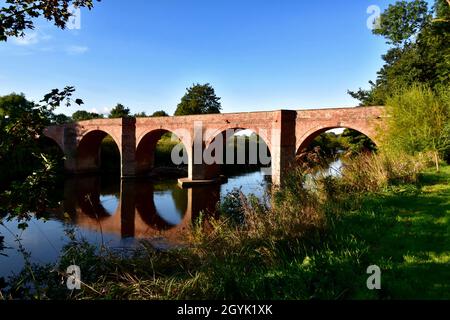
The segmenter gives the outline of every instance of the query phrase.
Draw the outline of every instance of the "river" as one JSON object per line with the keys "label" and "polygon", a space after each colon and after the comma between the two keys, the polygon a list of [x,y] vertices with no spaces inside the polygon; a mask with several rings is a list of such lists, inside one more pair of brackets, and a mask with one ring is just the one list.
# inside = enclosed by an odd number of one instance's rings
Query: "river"
{"label": "river", "polygon": [[5,249],[0,252],[0,278],[21,271],[24,265],[24,257],[19,251],[18,237],[23,247],[31,254],[30,260],[34,263],[43,264],[56,262],[64,245],[70,241],[67,231],[73,231],[78,239],[86,239],[89,243],[99,246],[104,245],[112,249],[132,248],[138,245],[140,239],[148,239],[155,247],[162,248],[172,247],[183,244],[183,238],[192,221],[201,212],[214,213],[217,203],[229,192],[239,187],[245,195],[252,194],[262,197],[269,183],[261,171],[232,175],[225,184],[205,186],[187,189],[179,188],[176,180],[172,180],[153,182],[149,180],[128,181],[112,180],[105,177],[96,176],[72,178],[65,181],[61,206],[51,211],[48,221],[32,219],[25,231],[18,230],[16,221],[4,222],[4,227],[0,225],[0,233],[4,238]]}
{"label": "river", "polygon": [[[23,255],[18,251],[19,245],[17,238],[30,255],[31,262],[41,264],[55,263],[60,255],[62,249],[70,240],[68,234],[74,233],[77,239],[84,239],[98,247],[103,245],[111,249],[121,249],[134,248],[140,244],[139,240],[146,239],[156,248],[164,249],[185,244],[184,237],[191,226],[191,222],[202,212],[209,214],[215,214],[217,205],[223,197],[235,188],[240,188],[245,195],[253,194],[259,198],[263,197],[269,185],[269,181],[261,170],[229,176],[228,181],[221,185],[211,185],[185,189],[179,188],[176,180],[154,181],[149,180],[123,181],[119,179],[113,180],[107,177],[96,176],[72,178],[65,181],[61,205],[52,211],[47,221],[32,219],[25,231],[18,230],[16,221],[4,222],[4,227],[0,225],[0,235],[4,236],[4,250],[0,251],[0,277],[6,277],[21,270],[24,265]],[[325,174],[338,176],[343,164],[340,159],[330,164]]]}

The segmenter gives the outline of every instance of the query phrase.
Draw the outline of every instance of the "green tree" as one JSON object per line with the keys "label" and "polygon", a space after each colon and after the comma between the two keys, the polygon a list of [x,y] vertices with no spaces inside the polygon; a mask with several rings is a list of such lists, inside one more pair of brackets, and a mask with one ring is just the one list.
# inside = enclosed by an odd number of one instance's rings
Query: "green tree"
{"label": "green tree", "polygon": [[429,22],[431,18],[430,14],[428,11],[428,3],[424,0],[414,0],[412,1],[401,1],[397,2],[393,5],[389,5],[387,9],[383,13],[380,18],[380,23],[379,28],[375,28],[373,32],[374,34],[383,36],[387,39],[387,43],[403,48],[414,41],[413,37],[417,35]]}
{"label": "green tree", "polygon": [[364,152],[372,152],[377,150],[376,146],[370,138],[363,134],[355,130],[349,129],[346,128],[341,135],[339,140],[342,145],[344,149],[346,149],[352,153],[356,154]]}
{"label": "green tree", "polygon": [[414,86],[403,89],[388,98],[386,107],[387,115],[387,129],[384,137],[385,141],[385,145],[396,150],[401,150],[411,154],[430,151],[434,153],[436,168],[439,172],[439,160],[440,156],[445,156],[450,150],[450,87],[441,88],[434,91],[427,85],[414,85]]}
{"label": "green tree", "polygon": [[386,103],[387,98],[399,89],[418,83],[427,84],[434,88],[450,83],[450,2],[446,0],[436,0],[433,7],[429,8],[426,1],[420,0],[412,1],[399,1],[387,8],[382,14],[380,20],[380,28],[374,30],[374,34],[383,36],[392,47],[382,57],[384,64],[377,74],[376,82],[369,81],[371,86],[369,90],[360,89],[356,91],[349,91],[350,96],[361,101],[361,105],[382,105]]}
{"label": "green tree", "polygon": [[[7,213],[9,221],[16,217],[20,221],[31,219],[30,212],[34,212],[37,218],[48,207],[50,190],[54,182],[55,160],[39,148],[39,139],[44,136],[42,131],[49,123],[68,120],[60,116],[56,116],[52,113],[57,107],[63,104],[70,106],[72,102],[71,97],[75,89],[69,85],[62,90],[54,89],[49,93],[38,103],[28,102],[23,95],[13,95],[1,98],[0,117],[0,172],[11,172],[11,160],[15,160],[15,154],[25,150],[28,155],[36,159],[23,175],[14,177],[14,181],[0,179],[0,203],[0,222]],[[89,9],[93,8],[93,0],[61,0],[55,1],[33,0],[4,0],[0,9],[0,41],[7,41],[8,37],[23,37],[26,30],[35,29],[33,20],[42,17],[54,23],[57,27],[64,29],[72,15],[70,11],[69,4],[79,8],[85,7]],[[73,101],[79,105],[84,104],[80,98]],[[18,227],[24,227],[25,223],[21,223]]]}
{"label": "green tree", "polygon": [[54,124],[59,125],[63,124],[70,123],[73,121],[71,117],[67,116],[64,114],[56,114],[51,118],[51,122]]}
{"label": "green tree", "polygon": [[165,117],[170,116],[164,111],[162,110],[154,112],[152,115],[149,116],[144,112],[137,113],[133,116],[137,118],[142,117]]}
{"label": "green tree", "polygon": [[97,114],[98,113],[89,112],[84,110],[80,110],[73,113],[72,118],[75,121],[82,121],[96,119],[103,118],[103,115]]}
{"label": "green tree", "polygon": [[0,8],[0,41],[5,41],[11,36],[16,37],[24,35],[24,31],[35,28],[33,20],[42,17],[49,21],[53,22],[58,28],[64,29],[72,15],[70,11],[70,5],[80,8],[84,7],[90,9],[93,7],[93,0],[60,0],[56,1],[40,0],[6,0],[3,7]]}
{"label": "green tree", "polygon": [[203,85],[196,84],[191,87],[187,89],[187,93],[183,96],[180,103],[179,103],[175,112],[175,116],[189,115],[202,114],[213,114],[220,113],[221,109],[220,98],[216,96],[214,88],[208,83]]}
{"label": "green tree", "polygon": [[167,117],[169,116],[165,111],[161,110],[159,111],[157,111],[152,114],[151,117]]}
{"label": "green tree", "polygon": [[148,117],[146,113],[147,112],[141,112],[137,113],[133,116],[136,118],[143,118]]}
{"label": "green tree", "polygon": [[[37,217],[45,211],[51,201],[50,196],[55,178],[55,166],[56,160],[53,155],[40,148],[39,141],[43,136],[43,131],[51,122],[54,117],[53,111],[62,104],[68,106],[72,104],[71,97],[75,89],[71,87],[67,87],[62,90],[54,89],[38,103],[34,103],[27,100],[24,95],[11,94],[0,98],[0,172],[2,176],[0,180],[0,190],[4,190],[0,194],[0,222],[2,216],[7,212],[9,219],[17,218],[21,221],[31,219],[30,212],[36,213]],[[76,98],[74,102],[79,105],[83,104],[82,100]]]}
{"label": "green tree", "polygon": [[111,110],[109,117],[110,118],[122,118],[129,117],[130,115],[130,110],[129,108],[125,108],[125,106],[119,103]]}
{"label": "green tree", "polygon": [[27,112],[31,112],[33,108],[33,103],[27,100],[23,93],[19,94],[13,93],[8,95],[0,97],[0,115],[3,119],[7,118],[11,120],[19,117],[22,113]]}
{"label": "green tree", "polygon": [[[339,136],[332,132],[325,132],[316,137],[310,144],[305,151],[308,152],[318,150],[326,157],[331,157],[335,156],[342,147],[340,143]],[[316,148],[319,147],[319,149]]]}

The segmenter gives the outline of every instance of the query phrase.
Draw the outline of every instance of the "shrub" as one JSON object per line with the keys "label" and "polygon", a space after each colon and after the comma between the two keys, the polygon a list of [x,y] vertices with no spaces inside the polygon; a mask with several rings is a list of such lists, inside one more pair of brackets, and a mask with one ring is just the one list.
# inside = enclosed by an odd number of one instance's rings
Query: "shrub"
{"label": "shrub", "polygon": [[229,219],[232,224],[236,226],[243,225],[245,222],[245,215],[243,203],[245,201],[241,189],[234,189],[225,196],[220,203],[220,210],[221,216]]}
{"label": "shrub", "polygon": [[386,107],[387,117],[386,116],[387,125],[381,137],[384,141],[385,147],[395,150],[400,150],[412,155],[429,151],[433,152],[437,171],[439,171],[439,157],[444,157],[450,150],[450,86],[443,86],[434,90],[426,85],[419,84],[409,87],[401,88],[388,98]]}

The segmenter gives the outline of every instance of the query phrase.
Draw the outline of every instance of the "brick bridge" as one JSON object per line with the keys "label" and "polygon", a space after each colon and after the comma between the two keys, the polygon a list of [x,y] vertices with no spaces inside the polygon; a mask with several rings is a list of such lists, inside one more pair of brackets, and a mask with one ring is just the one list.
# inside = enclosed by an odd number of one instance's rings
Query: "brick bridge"
{"label": "brick bridge", "polygon": [[[228,129],[246,129],[254,131],[267,145],[270,151],[272,162],[272,181],[276,184],[281,183],[285,171],[294,160],[297,153],[305,148],[318,135],[328,130],[336,128],[349,128],[361,132],[377,144],[376,131],[378,126],[382,121],[383,107],[357,107],[353,108],[341,108],[293,111],[285,110],[266,112],[259,112],[148,118],[100,119],[49,127],[43,133],[58,144],[66,156],[65,166],[68,171],[74,173],[83,173],[97,171],[100,166],[100,146],[103,139],[109,134],[117,144],[121,157],[121,178],[136,177],[149,171],[152,167],[156,145],[158,141],[164,133],[171,132],[177,135],[186,148],[188,161],[188,181],[204,181],[216,178],[219,172],[216,165],[206,164],[202,158],[202,150],[207,150],[219,136],[224,137]],[[200,141],[200,151],[195,147]]]}

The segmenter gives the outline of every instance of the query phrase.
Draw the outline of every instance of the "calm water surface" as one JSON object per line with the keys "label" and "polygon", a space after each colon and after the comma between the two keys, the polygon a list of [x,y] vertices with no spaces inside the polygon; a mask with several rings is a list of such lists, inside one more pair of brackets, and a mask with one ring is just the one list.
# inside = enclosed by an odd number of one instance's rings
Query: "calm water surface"
{"label": "calm water surface", "polygon": [[[43,264],[56,262],[64,245],[69,242],[67,230],[74,230],[77,239],[84,239],[99,247],[103,245],[113,249],[132,248],[138,245],[140,239],[148,240],[157,248],[169,248],[183,243],[183,236],[191,225],[191,221],[197,217],[200,212],[214,213],[217,204],[224,196],[235,188],[240,188],[245,195],[253,194],[262,199],[269,184],[267,179],[262,172],[256,171],[228,177],[228,182],[222,185],[212,185],[187,189],[179,188],[175,179],[160,182],[144,181],[111,181],[98,176],[68,179],[64,185],[64,196],[60,208],[53,210],[48,221],[32,219],[24,232],[17,228],[17,222],[5,222],[5,227],[0,226],[0,234],[5,237],[4,244],[7,248],[0,252],[0,277],[5,277],[21,271],[24,265],[23,255],[18,252],[17,236],[25,249],[31,253],[31,262]],[[341,160],[331,163],[326,174],[338,175],[342,165]]]}
{"label": "calm water surface", "polygon": [[48,221],[32,219],[25,231],[17,230],[17,222],[5,222],[5,227],[0,226],[0,234],[5,237],[4,244],[7,248],[0,253],[0,277],[6,277],[21,270],[24,264],[23,257],[18,251],[17,236],[26,250],[31,253],[31,262],[43,264],[56,262],[64,245],[70,242],[66,231],[74,229],[77,239],[83,238],[99,247],[103,244],[111,248],[131,248],[139,244],[139,239],[148,239],[156,247],[165,248],[181,244],[183,235],[190,226],[190,222],[202,211],[213,213],[220,199],[235,188],[241,188],[244,194],[253,194],[262,198],[268,184],[264,175],[259,171],[229,177],[227,184],[186,189],[178,188],[176,179],[161,182],[141,181],[106,181],[105,178],[97,177],[74,178],[66,181],[64,185],[64,199],[59,208],[53,210]]}

